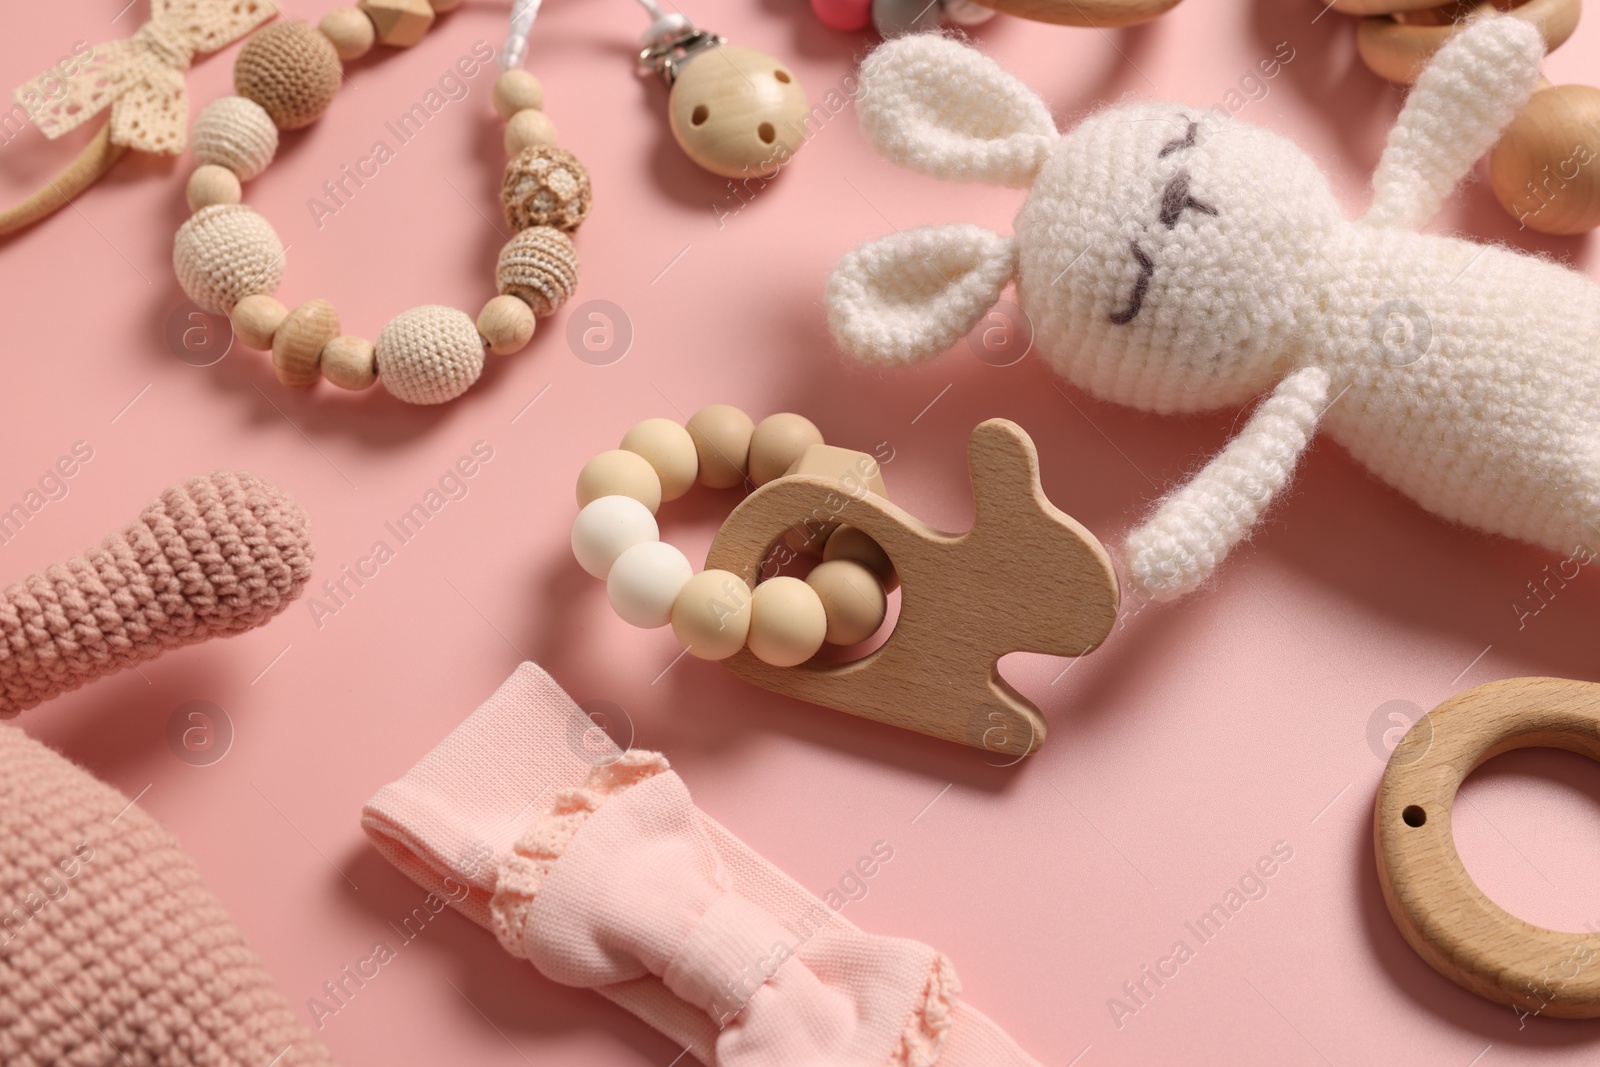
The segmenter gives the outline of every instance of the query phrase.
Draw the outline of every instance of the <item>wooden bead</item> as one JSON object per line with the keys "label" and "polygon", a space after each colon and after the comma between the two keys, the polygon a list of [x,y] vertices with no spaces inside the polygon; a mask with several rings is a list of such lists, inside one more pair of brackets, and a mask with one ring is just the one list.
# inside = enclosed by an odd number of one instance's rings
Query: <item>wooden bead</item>
{"label": "wooden bead", "polygon": [[359,7],[367,14],[375,28],[377,41],[391,47],[409,47],[421,41],[433,24],[435,17],[434,8],[425,0],[360,0]]}
{"label": "wooden bead", "polygon": [[699,410],[689,419],[686,427],[694,442],[698,458],[698,479],[701,484],[714,489],[732,488],[744,482],[748,469],[748,460],[754,425],[750,417],[738,408],[725,404],[713,404]]}
{"label": "wooden bead", "polygon": [[822,432],[808,419],[795,413],[777,413],[767,417],[754,427],[749,454],[749,474],[755,485],[760,486],[786,473],[811,445],[824,443]]}
{"label": "wooden bead", "polygon": [[437,13],[443,14],[454,10],[461,5],[462,0],[429,0],[432,9]]}
{"label": "wooden bead", "polygon": [[[856,498],[868,492],[887,498],[880,466],[875,458],[865,453],[824,444],[810,445],[785,473],[824,478],[834,483],[836,491],[841,497]],[[784,535],[784,541],[794,551],[810,555],[821,555],[839,523],[813,515],[803,524],[793,528]]]}
{"label": "wooden bead", "polygon": [[853,645],[870,638],[880,627],[887,615],[887,599],[883,587],[868,568],[852,560],[839,559],[818,564],[805,579],[821,600],[827,618],[826,641],[836,645]]}
{"label": "wooden bead", "polygon": [[191,174],[186,187],[186,199],[191,212],[217,204],[238,204],[242,198],[242,188],[239,179],[230,169],[213,164],[202,164]]}
{"label": "wooden bead", "polygon": [[492,90],[493,106],[501,118],[508,120],[520,110],[541,110],[544,102],[544,92],[538,79],[528,71],[519,68],[505,71],[499,75]]}
{"label": "wooden bead", "polygon": [[721,660],[732,656],[744,646],[751,622],[751,592],[745,582],[733,573],[714,569],[704,571],[690,579],[679,593],[672,608],[671,623],[675,636],[690,655],[709,660]]}
{"label": "wooden bead", "polygon": [[829,625],[823,604],[817,593],[801,579],[779,575],[758,584],[751,597],[751,619],[747,640],[751,653],[764,662],[777,667],[791,667],[809,660],[822,646]]}
{"label": "wooden bead", "polygon": [[258,294],[244,297],[233,308],[230,317],[235,336],[246,347],[257,350],[266,351],[271,349],[274,334],[288,315],[286,306],[270,295]]}
{"label": "wooden bead", "polygon": [[579,265],[575,247],[566,233],[549,226],[534,226],[520,232],[505,245],[500,254],[496,271],[497,286],[500,294],[515,296],[528,304],[537,316],[548,316],[558,309],[574,292],[578,281]]}
{"label": "wooden bead", "polygon": [[723,45],[688,62],[679,74],[669,96],[669,120],[673,134],[690,158],[709,171],[730,178],[769,177],[788,161],[805,140],[808,108],[805,94],[791,72],[773,57],[753,49]]}
{"label": "wooden bead", "polygon": [[606,580],[612,566],[624,551],[640,543],[659,540],[659,531],[655,518],[643,504],[630,497],[610,496],[596,499],[583,507],[574,521],[571,537],[573,552],[581,567],[593,577]]}
{"label": "wooden bead", "polygon": [[311,124],[325,112],[339,90],[343,74],[342,65],[332,42],[318,30],[302,22],[273,23],[256,31],[243,46],[234,63],[234,83],[237,94],[260,104],[280,130],[297,129]]}
{"label": "wooden bead", "polygon": [[661,487],[661,500],[668,501],[679,499],[694,485],[699,469],[698,455],[693,438],[683,426],[667,418],[651,418],[638,423],[625,434],[619,447],[638,454],[648,461],[657,474]]}
{"label": "wooden bead", "polygon": [[[1430,4],[1427,11],[1407,11],[1403,14],[1382,14],[1361,19],[1357,32],[1358,52],[1371,70],[1388,80],[1403,84],[1412,84],[1431,58],[1461,27],[1462,23],[1452,18],[1453,6]],[[1523,0],[1519,3],[1496,5],[1509,8],[1508,14],[1531,22],[1541,30],[1547,52],[1555,50],[1570,37],[1578,24],[1582,0]],[[1386,10],[1396,12],[1413,5],[1395,2]]]}
{"label": "wooden bead", "polygon": [[477,330],[488,343],[489,351],[496,355],[507,355],[519,351],[528,344],[534,334],[536,321],[532,309],[523,301],[513,296],[501,295],[492,298],[485,304],[476,321]]}
{"label": "wooden bead", "polygon": [[362,57],[370,51],[376,42],[376,30],[370,17],[359,8],[346,6],[333,9],[326,14],[319,23],[319,29],[330,40],[341,60],[347,62]]}
{"label": "wooden bead", "polygon": [[620,553],[606,577],[608,598],[618,616],[632,625],[643,628],[656,628],[669,624],[674,601],[693,575],[692,565],[679,549],[658,539],[638,543]]}
{"label": "wooden bead", "polygon": [[544,112],[534,109],[524,109],[514,113],[508,121],[504,134],[504,145],[507,155],[514,158],[525,149],[539,145],[555,145],[559,139],[555,125]]}
{"label": "wooden bead", "polygon": [[1569,85],[1538,90],[1511,123],[1490,155],[1490,182],[1496,196],[1505,209],[1526,226],[1542,233],[1567,235],[1583,233],[1600,225],[1600,142],[1593,137],[1600,128],[1600,88],[1582,85]]}
{"label": "wooden bead", "polygon": [[822,549],[822,556],[825,561],[840,559],[852,560],[867,567],[882,584],[886,592],[892,592],[899,586],[899,580],[895,567],[884,549],[866,533],[852,526],[841,524],[828,537]]}
{"label": "wooden bead", "polygon": [[332,384],[340,388],[355,391],[366,389],[373,385],[377,378],[377,369],[374,344],[362,338],[350,336],[338,336],[327,342],[321,351],[319,363],[322,375]]}
{"label": "wooden bead", "polygon": [[638,500],[654,515],[661,503],[661,484],[651,464],[643,457],[632,451],[617,449],[602,452],[585,464],[578,477],[576,488],[577,501],[580,508],[603,496],[622,495]]}
{"label": "wooden bead", "polygon": [[313,299],[299,306],[286,317],[273,334],[272,353],[273,365],[280,383],[290,386],[310,386],[319,378],[319,360],[323,346],[340,334],[339,318],[332,304],[325,300]]}

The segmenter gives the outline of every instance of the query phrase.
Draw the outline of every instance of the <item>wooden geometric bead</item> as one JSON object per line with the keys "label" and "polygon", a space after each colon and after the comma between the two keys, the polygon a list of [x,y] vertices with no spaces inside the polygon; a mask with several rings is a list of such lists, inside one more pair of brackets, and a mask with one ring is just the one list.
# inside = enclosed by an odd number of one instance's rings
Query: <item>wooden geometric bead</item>
{"label": "wooden geometric bead", "polygon": [[566,233],[549,226],[534,226],[519,232],[502,249],[497,264],[496,277],[499,294],[520,297],[540,317],[551,315],[571,296],[578,282],[579,266],[576,250]]}
{"label": "wooden geometric bead", "polygon": [[425,0],[360,0],[359,6],[373,22],[378,42],[391,47],[409,47],[421,41],[434,22],[434,8]]}
{"label": "wooden geometric bead", "polygon": [[494,108],[501,118],[509,120],[518,111],[529,109],[538,110],[543,108],[544,96],[542,86],[538,79],[528,71],[518,68],[503,72],[496,80],[492,93]]}
{"label": "wooden geometric bead", "polygon": [[535,331],[536,320],[531,308],[521,300],[513,296],[495,296],[485,304],[476,321],[477,331],[488,341],[489,351],[496,355],[508,355],[520,350],[530,341]]}
{"label": "wooden geometric bead", "polygon": [[339,7],[328,12],[319,23],[319,30],[328,37],[342,61],[350,61],[361,57],[370,51],[376,40],[376,31],[372,21],[365,12],[355,7]]}
{"label": "wooden geometric bead", "polygon": [[248,348],[263,351],[270,350],[274,334],[288,315],[288,309],[279,301],[270,295],[258,294],[244,297],[234,306],[230,318],[236,338]]}
{"label": "wooden geometric bead", "polygon": [[343,67],[332,42],[318,30],[302,22],[283,22],[266,26],[253,34],[239,52],[234,69],[235,92],[259,104],[280,130],[297,129],[311,124],[327,110],[341,85]]}
{"label": "wooden geometric bead", "polygon": [[538,225],[546,225],[570,232],[576,229],[590,211],[592,195],[590,179],[586,168],[571,152],[554,145],[536,145],[524,149],[508,162],[504,173],[500,201],[507,224],[519,230]]}
{"label": "wooden geometric bead", "polygon": [[552,120],[539,109],[523,109],[513,114],[506,127],[503,140],[508,157],[515,157],[525,149],[538,145],[555,145],[558,139],[556,127]]}
{"label": "wooden geometric bead", "polygon": [[821,431],[808,419],[798,414],[785,412],[771,415],[765,418],[755,427],[750,447],[749,468],[751,480],[759,487],[785,474],[811,445],[825,443]]}
{"label": "wooden geometric bead", "polygon": [[725,489],[740,485],[745,479],[748,469],[748,459],[754,426],[749,416],[738,408],[725,404],[712,404],[694,413],[685,425],[694,441],[698,457],[698,480],[702,485],[715,489]]}
{"label": "wooden geometric bead", "polygon": [[376,382],[375,345],[362,338],[350,336],[338,336],[327,342],[321,352],[319,364],[323,376],[332,384],[340,388],[355,391],[366,389]]}
{"label": "wooden geometric bead", "polygon": [[692,655],[702,659],[723,660],[739,651],[745,644],[751,620],[751,591],[743,579],[728,571],[712,569],[697,574],[686,583],[673,603],[671,625],[678,642]]}
{"label": "wooden geometric bead", "polygon": [[191,212],[217,204],[238,204],[242,197],[242,189],[238,177],[225,167],[207,163],[200,166],[191,174],[186,187],[186,200]]}
{"label": "wooden geometric bead", "polygon": [[325,300],[313,299],[299,306],[285,318],[273,335],[272,354],[274,368],[281,383],[290,386],[307,386],[315,384],[319,376],[318,364],[323,347],[340,333],[339,317],[332,304]]}

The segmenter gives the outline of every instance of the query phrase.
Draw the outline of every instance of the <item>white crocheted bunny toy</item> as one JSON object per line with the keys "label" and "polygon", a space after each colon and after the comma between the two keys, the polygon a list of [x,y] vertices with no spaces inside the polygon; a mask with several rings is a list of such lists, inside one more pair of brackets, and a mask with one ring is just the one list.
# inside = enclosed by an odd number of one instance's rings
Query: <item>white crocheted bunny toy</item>
{"label": "white crocheted bunny toy", "polygon": [[1073,384],[1103,399],[1162,414],[1234,407],[1271,390],[1240,432],[1189,483],[1168,494],[1124,546],[1127,574],[1140,595],[1173,600],[1203,583],[1284,486],[1319,422],[1365,466],[1440,516],[1566,553],[1600,535],[1600,285],[1557,264],[1502,248],[1418,232],[1532,94],[1544,49],[1540,35],[1527,21],[1503,17],[1479,20],[1447,43],[1416,82],[1378,163],[1371,207],[1361,221],[1347,221],[1317,165],[1288,140],[1217,113],[1173,104],[1142,103],[1099,111],[1065,135],[1056,133],[1047,105],[985,55],[946,37],[922,34],[884,44],[864,63],[859,117],[869,139],[891,160],[935,176],[1031,188],[1009,238],[971,225],[931,226],[865,244],[837,264],[826,293],[830,322],[839,346],[867,363],[899,364],[940,354],[975,326],[1013,277],[1042,354]]}

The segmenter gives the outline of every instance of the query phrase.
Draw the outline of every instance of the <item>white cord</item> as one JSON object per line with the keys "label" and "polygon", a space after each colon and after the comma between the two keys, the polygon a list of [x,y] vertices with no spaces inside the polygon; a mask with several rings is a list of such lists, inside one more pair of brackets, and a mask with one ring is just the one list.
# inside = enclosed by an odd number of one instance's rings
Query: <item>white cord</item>
{"label": "white cord", "polygon": [[[499,54],[499,64],[503,70],[512,70],[521,66],[526,55],[529,36],[543,0],[513,0],[508,36]],[[642,47],[648,48],[690,32],[694,26],[683,14],[666,12],[657,0],[637,0],[652,21],[640,38]]]}

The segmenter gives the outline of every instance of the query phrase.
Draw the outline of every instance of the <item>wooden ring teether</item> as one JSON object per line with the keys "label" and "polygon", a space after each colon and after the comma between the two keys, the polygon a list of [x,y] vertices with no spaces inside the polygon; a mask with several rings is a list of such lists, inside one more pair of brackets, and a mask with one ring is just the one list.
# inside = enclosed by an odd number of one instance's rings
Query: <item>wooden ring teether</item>
{"label": "wooden ring teether", "polygon": [[1486,999],[1552,1018],[1600,1017],[1600,934],[1559,932],[1532,925],[1503,910],[1480,890],[1463,867],[1452,837],[1451,816],[1455,793],[1473,769],[1499,754],[1523,747],[1559,748],[1600,760],[1600,684],[1551,678],[1516,678],[1482,685],[1444,702],[1416,723],[1392,753],[1379,790],[1374,817],[1374,839],[1380,884],[1391,915],[1410,946],[1440,973]]}
{"label": "wooden ring teether", "polygon": [[1001,13],[1045,23],[1096,28],[1113,28],[1141,23],[1158,17],[1176,5],[1180,0],[979,0],[983,5]]}

